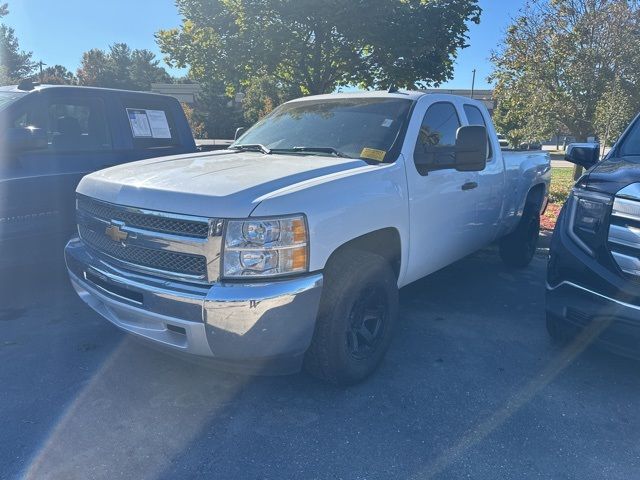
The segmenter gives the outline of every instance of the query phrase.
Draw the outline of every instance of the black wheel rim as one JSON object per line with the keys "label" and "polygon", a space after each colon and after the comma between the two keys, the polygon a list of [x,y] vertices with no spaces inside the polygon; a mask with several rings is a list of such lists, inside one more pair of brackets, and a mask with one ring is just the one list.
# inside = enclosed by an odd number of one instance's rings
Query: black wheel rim
{"label": "black wheel rim", "polygon": [[349,354],[357,360],[363,360],[374,354],[380,345],[387,327],[388,311],[387,295],[381,287],[371,285],[362,289],[351,310],[348,320],[348,328],[346,334],[346,343]]}

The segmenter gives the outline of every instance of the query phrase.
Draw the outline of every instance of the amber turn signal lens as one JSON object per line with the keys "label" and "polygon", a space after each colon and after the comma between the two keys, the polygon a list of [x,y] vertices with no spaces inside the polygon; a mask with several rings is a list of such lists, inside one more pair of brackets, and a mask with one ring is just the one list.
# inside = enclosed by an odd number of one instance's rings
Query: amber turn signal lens
{"label": "amber turn signal lens", "polygon": [[306,269],[307,263],[307,247],[300,247],[293,250],[292,255],[292,270]]}
{"label": "amber turn signal lens", "polygon": [[294,219],[292,222],[293,239],[295,243],[305,243],[307,240],[307,236],[306,227],[303,219]]}

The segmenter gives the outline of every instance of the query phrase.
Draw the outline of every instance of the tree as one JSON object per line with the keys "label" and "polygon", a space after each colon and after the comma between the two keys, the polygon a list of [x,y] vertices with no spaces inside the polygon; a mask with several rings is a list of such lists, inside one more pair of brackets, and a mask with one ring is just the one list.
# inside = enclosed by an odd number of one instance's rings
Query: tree
{"label": "tree", "polygon": [[39,78],[40,82],[44,84],[59,85],[73,85],[77,83],[77,80],[73,73],[65,67],[61,65],[56,65],[45,68]]}
{"label": "tree", "polygon": [[276,107],[282,103],[296,97],[296,92],[287,92],[279,82],[274,77],[266,75],[259,75],[249,81],[246,90],[242,105],[243,116],[249,126],[256,122],[261,118],[268,114]]}
{"label": "tree", "polygon": [[520,139],[549,137],[558,131],[566,131],[580,142],[594,134],[606,141],[615,139],[640,106],[640,92],[637,88],[640,72],[640,9],[636,0],[530,0],[509,28],[499,50],[492,54],[494,70],[490,79],[496,82],[494,95],[497,103],[495,118],[496,124],[512,142],[518,143]]}
{"label": "tree", "polygon": [[184,113],[192,132],[194,138],[199,139],[207,138],[206,126],[195,110],[192,106],[186,103],[181,103]]}
{"label": "tree", "polygon": [[247,87],[252,78],[263,75],[271,77],[285,90],[305,94],[327,93],[342,85],[356,84],[365,87],[390,86],[409,87],[437,85],[451,77],[457,51],[467,46],[467,21],[479,23],[480,9],[475,0],[176,0],[183,20],[180,28],[158,32],[157,39],[169,65],[180,67],[190,66],[190,77],[199,81],[214,79],[221,82],[232,92]]}
{"label": "tree", "polygon": [[[29,77],[34,70],[34,65],[31,58],[33,53],[21,50],[14,29],[4,24],[0,24],[0,66],[2,69],[4,78],[2,83],[14,82]],[[5,3],[0,5],[0,18],[9,14],[8,5]]]}
{"label": "tree", "polygon": [[126,43],[116,43],[110,47],[108,52],[98,49],[93,49],[83,53],[80,67],[77,72],[79,84],[83,85],[136,90],[149,90],[152,82],[167,83],[171,81],[171,77],[160,65],[154,54],[148,50],[131,49]]}

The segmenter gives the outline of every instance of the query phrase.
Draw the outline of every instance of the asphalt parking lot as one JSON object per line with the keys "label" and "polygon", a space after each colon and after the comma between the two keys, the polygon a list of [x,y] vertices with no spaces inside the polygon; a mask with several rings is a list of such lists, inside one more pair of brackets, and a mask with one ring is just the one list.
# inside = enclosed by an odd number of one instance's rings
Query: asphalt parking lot
{"label": "asphalt parking lot", "polygon": [[384,479],[477,478],[637,479],[640,471],[640,363],[576,344],[564,349],[550,344],[543,325],[545,251],[542,247],[529,269],[515,272],[507,270],[489,248],[402,290],[400,330],[379,372],[366,383],[347,389],[332,388],[301,374],[288,377],[248,377],[217,372],[152,350],[128,338],[88,309],[75,296],[56,262],[32,271],[2,271],[2,303],[0,307],[0,477],[4,479],[135,479],[232,478],[267,479],[300,478]]}

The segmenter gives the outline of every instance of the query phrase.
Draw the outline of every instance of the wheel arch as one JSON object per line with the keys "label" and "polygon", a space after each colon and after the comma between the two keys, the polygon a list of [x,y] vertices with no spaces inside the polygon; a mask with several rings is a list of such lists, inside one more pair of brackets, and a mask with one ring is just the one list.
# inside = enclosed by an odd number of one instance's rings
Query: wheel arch
{"label": "wheel arch", "polygon": [[337,247],[331,254],[327,260],[325,267],[342,254],[352,249],[364,251],[378,255],[384,258],[390,265],[394,272],[397,280],[401,275],[402,257],[402,248],[400,232],[395,227],[387,227],[361,235],[346,242]]}
{"label": "wheel arch", "polygon": [[545,206],[545,183],[537,183],[530,188],[525,199],[524,207],[524,211],[530,210],[537,211],[541,214]]}

